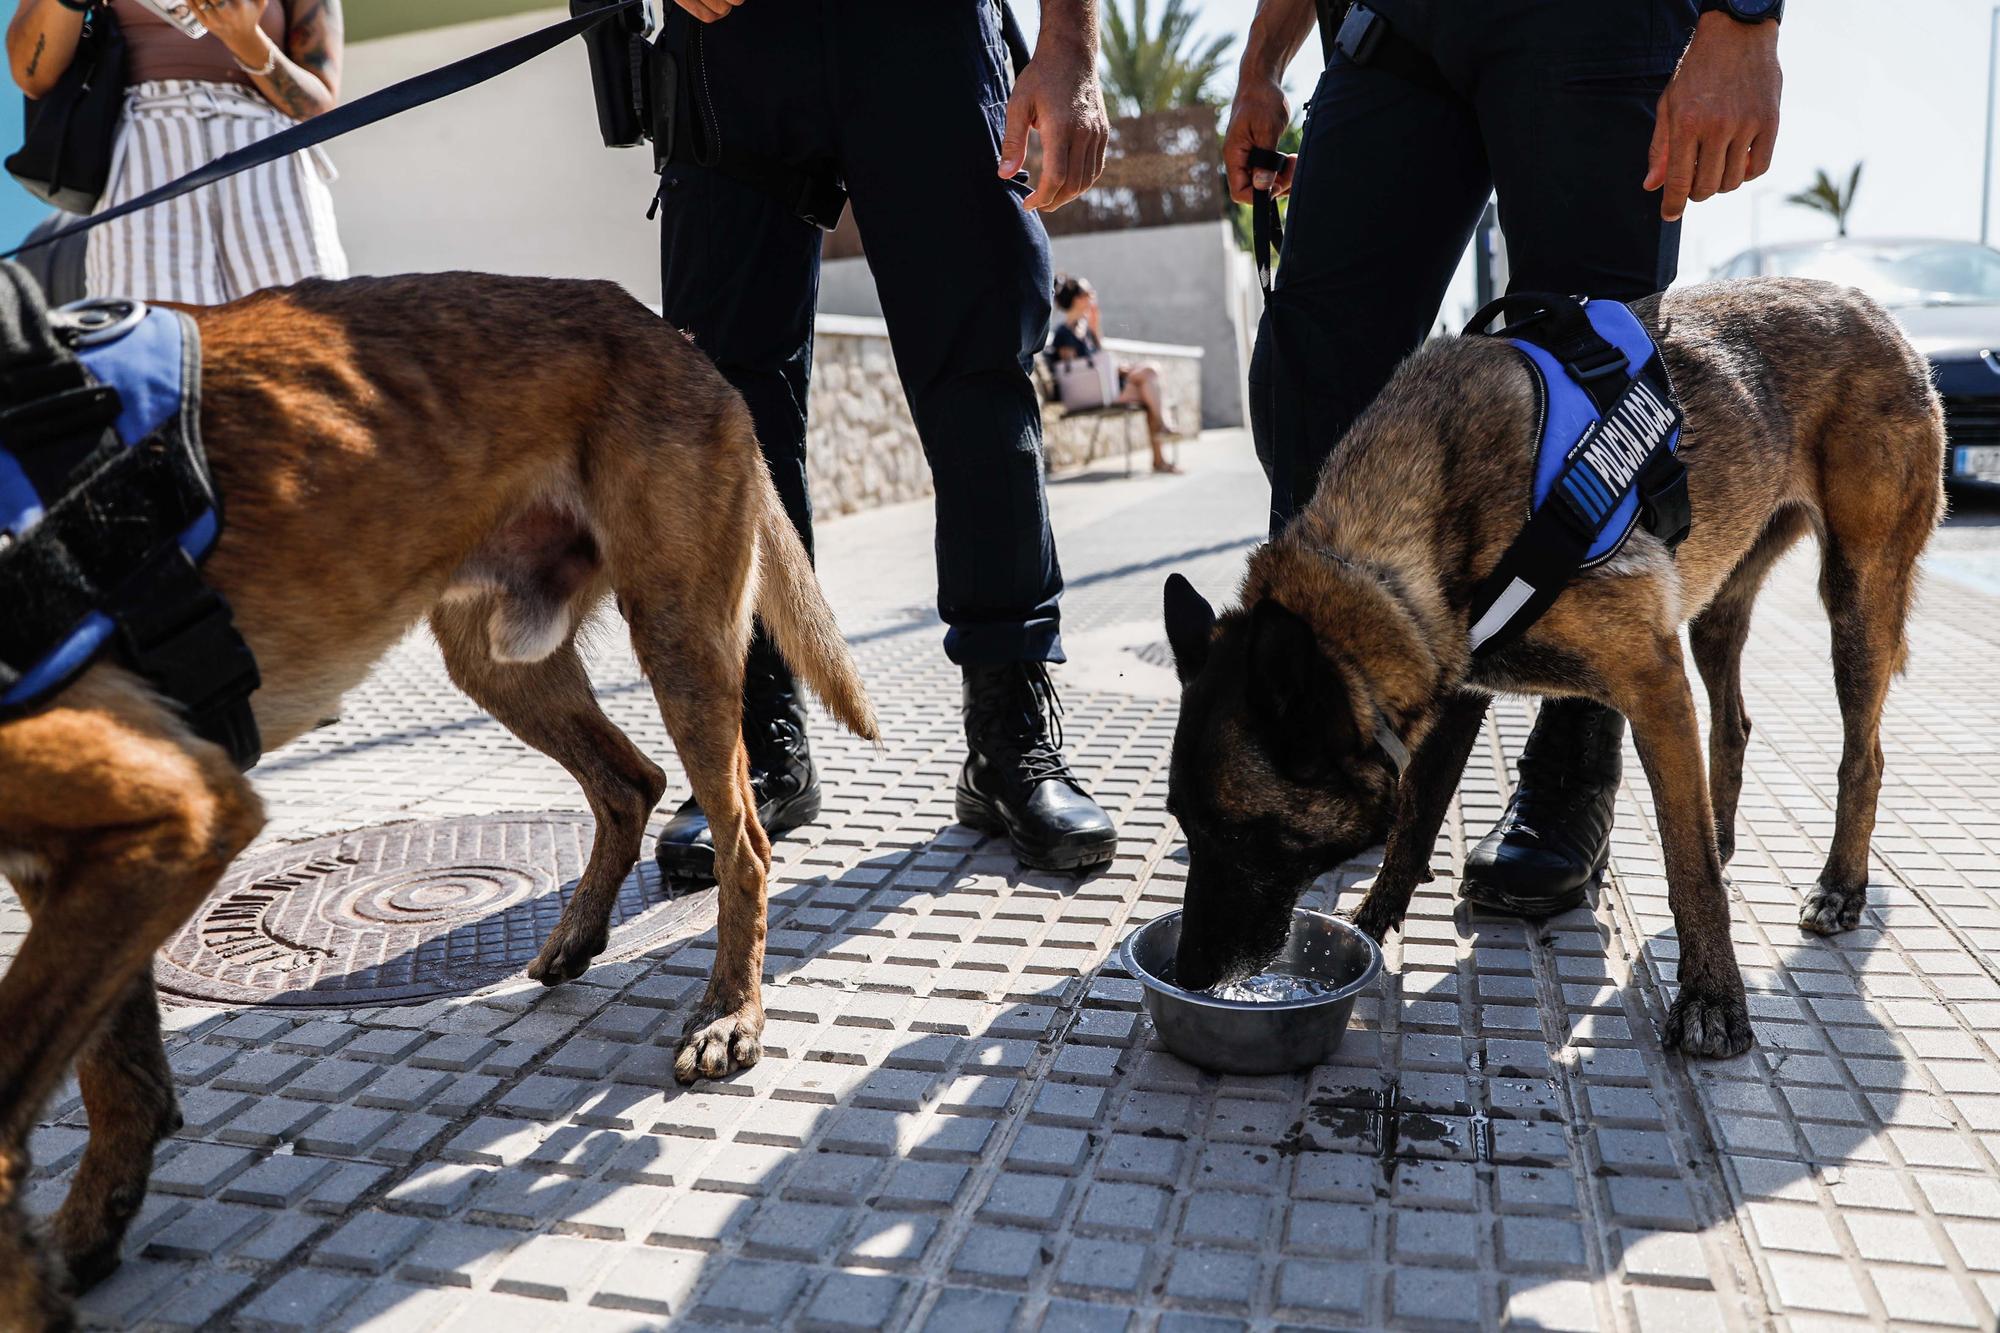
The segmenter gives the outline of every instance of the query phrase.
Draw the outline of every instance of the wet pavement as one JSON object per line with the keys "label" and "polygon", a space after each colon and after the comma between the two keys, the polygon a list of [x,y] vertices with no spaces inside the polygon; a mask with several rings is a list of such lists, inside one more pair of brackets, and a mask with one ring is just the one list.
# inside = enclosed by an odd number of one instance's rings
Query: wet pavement
{"label": "wet pavement", "polygon": [[[1186,863],[1162,803],[1176,698],[1158,619],[1161,581],[1176,569],[1220,601],[1262,521],[1261,482],[1239,435],[1188,448],[1181,479],[1085,474],[1051,488],[1069,591],[1063,685],[1072,758],[1122,824],[1116,863],[1087,879],[1019,872],[1002,846],[952,822],[958,691],[932,610],[929,507],[902,507],[824,525],[821,570],[886,724],[883,749],[816,731],[828,796],[819,825],[779,845],[771,912],[766,1059],[748,1074],[682,1091],[670,1079],[674,1038],[712,957],[712,895],[668,899],[648,866],[627,884],[609,954],[577,983],[547,991],[517,974],[575,869],[588,824],[576,787],[452,690],[428,641],[404,644],[349,701],[344,720],[271,757],[257,772],[272,824],[159,966],[187,1127],[164,1150],[120,1272],[83,1301],[90,1321],[111,1328],[602,1330],[665,1327],[1196,1329],[1468,1325],[1669,1330],[1884,1324],[1994,1328],[2000,1281],[2000,506],[1971,506],[1940,537],[1882,739],[1888,764],[1865,924],[1829,941],[1793,924],[1829,840],[1840,734],[1810,551],[1783,564],[1760,606],[1744,672],[1754,722],[1733,876],[1735,937],[1751,990],[1758,1046],[1731,1062],[1688,1062],[1659,1048],[1676,949],[1649,800],[1630,758],[1610,881],[1593,906],[1533,927],[1454,911],[1455,867],[1497,812],[1532,705],[1496,708],[1410,917],[1336,1061],[1294,1078],[1214,1078],[1155,1048],[1135,985],[1110,960],[1128,928],[1178,904]],[[615,632],[593,661],[608,713],[675,777],[662,819],[685,791],[652,703]],[[35,1135],[34,1210],[53,1209],[85,1139],[72,1092]],[[1370,865],[1325,880],[1312,901],[1351,906]],[[18,943],[19,907],[0,893],[0,952]]]}

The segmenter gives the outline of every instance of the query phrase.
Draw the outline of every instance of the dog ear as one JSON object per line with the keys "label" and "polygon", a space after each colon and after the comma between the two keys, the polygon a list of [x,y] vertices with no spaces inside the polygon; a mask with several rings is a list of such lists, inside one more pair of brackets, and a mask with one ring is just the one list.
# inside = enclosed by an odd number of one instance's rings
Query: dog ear
{"label": "dog ear", "polygon": [[1317,637],[1307,621],[1268,597],[1256,604],[1251,613],[1248,685],[1250,710],[1260,722],[1281,772],[1299,781],[1314,781],[1329,775],[1343,760],[1361,749],[1345,680],[1320,651]]}
{"label": "dog ear", "polygon": [[1180,573],[1169,575],[1165,585],[1164,612],[1166,630],[1180,680],[1184,685],[1199,675],[1207,660],[1211,635],[1216,618],[1212,607]]}

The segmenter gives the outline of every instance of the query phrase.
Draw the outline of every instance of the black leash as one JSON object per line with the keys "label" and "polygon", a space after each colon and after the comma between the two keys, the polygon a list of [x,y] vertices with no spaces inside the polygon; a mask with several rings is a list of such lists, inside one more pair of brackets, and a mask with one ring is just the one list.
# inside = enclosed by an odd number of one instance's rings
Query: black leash
{"label": "black leash", "polygon": [[[1283,241],[1281,214],[1273,190],[1253,189],[1252,215],[1253,231],[1253,246],[1259,283],[1268,299],[1273,289],[1273,260]],[[1251,171],[1270,170],[1275,174],[1285,166],[1284,155],[1272,149],[1252,146],[1246,162]]]}
{"label": "black leash", "polygon": [[12,258],[176,198],[203,187],[479,85],[516,68],[644,1],[621,0],[610,6],[572,18],[390,86],[228,154],[150,192],[17,247],[0,257]]}

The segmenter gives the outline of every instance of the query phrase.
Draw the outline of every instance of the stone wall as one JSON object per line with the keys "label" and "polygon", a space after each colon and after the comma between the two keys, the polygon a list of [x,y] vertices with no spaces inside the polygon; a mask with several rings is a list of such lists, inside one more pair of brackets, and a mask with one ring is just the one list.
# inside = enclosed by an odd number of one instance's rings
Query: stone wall
{"label": "stone wall", "polygon": [[[1216,221],[1051,237],[1053,269],[1087,278],[1098,291],[1105,327],[1114,337],[1200,346],[1203,350],[1202,428],[1232,428],[1246,423],[1245,383],[1250,353],[1262,307],[1250,257],[1236,246],[1230,222]],[[864,257],[824,260],[817,307],[822,314],[880,317],[882,311],[874,280]]]}
{"label": "stone wall", "polygon": [[[821,314],[817,320],[809,407],[808,466],[816,515],[831,516],[919,498],[932,492],[929,470],[896,373],[884,325],[879,319]],[[1057,474],[1136,449],[1135,467],[1145,467],[1146,433],[1141,413],[1091,414],[1067,420],[1061,406],[1044,400],[1045,447],[1051,473]],[[1106,348],[1121,361],[1158,365],[1169,411],[1187,430],[1201,422],[1202,348],[1111,340]]]}

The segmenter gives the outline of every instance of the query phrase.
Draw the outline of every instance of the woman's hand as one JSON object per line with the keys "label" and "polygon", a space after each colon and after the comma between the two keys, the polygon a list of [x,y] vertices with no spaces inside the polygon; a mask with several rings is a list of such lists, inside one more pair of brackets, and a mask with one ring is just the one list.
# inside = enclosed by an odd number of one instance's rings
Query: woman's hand
{"label": "woman's hand", "polygon": [[280,48],[260,24],[266,4],[282,0],[190,0],[196,13],[253,79],[256,88],[279,110],[299,121],[321,114],[337,105],[343,49],[343,21],[339,0],[301,0],[289,13],[284,47]]}
{"label": "woman's hand", "polygon": [[267,0],[191,0],[194,13],[227,48],[240,64],[259,70],[267,64],[275,48],[261,27],[261,19]]}

